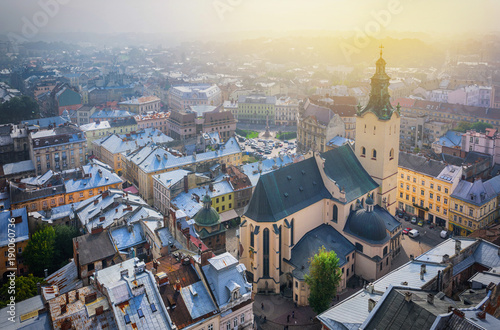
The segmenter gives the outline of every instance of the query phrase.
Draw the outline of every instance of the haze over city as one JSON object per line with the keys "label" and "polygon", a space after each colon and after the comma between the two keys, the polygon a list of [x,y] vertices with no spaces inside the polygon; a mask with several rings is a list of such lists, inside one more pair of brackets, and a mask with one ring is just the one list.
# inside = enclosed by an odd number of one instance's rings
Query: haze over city
{"label": "haze over city", "polygon": [[500,0],[125,0],[0,0],[0,329],[105,329],[230,330],[445,329],[500,330],[500,58]]}

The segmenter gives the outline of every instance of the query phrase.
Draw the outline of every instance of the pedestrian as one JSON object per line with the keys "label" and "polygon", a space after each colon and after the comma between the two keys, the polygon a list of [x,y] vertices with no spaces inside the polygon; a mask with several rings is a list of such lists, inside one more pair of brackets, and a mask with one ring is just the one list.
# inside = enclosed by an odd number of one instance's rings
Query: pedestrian
{"label": "pedestrian", "polygon": [[261,304],[261,308],[263,311],[264,307],[264,304],[262,302]]}
{"label": "pedestrian", "polygon": [[295,313],[296,312],[292,311],[292,318],[295,318]]}

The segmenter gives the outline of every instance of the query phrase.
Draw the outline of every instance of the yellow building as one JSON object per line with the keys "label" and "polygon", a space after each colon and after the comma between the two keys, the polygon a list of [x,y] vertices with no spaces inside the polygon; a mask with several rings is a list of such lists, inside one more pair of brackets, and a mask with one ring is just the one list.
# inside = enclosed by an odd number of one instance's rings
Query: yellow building
{"label": "yellow building", "polygon": [[460,181],[462,173],[462,168],[458,166],[450,165],[423,157],[403,152],[400,151],[398,175],[398,208],[404,211],[410,215],[414,215],[423,220],[427,220],[440,226],[447,227],[447,222],[449,218],[450,196],[452,192]]}
{"label": "yellow building", "polygon": [[484,182],[479,178],[473,183],[461,180],[451,195],[450,215],[449,220],[448,230],[453,231],[454,235],[466,236],[477,229],[483,228],[493,222],[499,217],[498,204],[498,196],[500,192],[500,175]]}

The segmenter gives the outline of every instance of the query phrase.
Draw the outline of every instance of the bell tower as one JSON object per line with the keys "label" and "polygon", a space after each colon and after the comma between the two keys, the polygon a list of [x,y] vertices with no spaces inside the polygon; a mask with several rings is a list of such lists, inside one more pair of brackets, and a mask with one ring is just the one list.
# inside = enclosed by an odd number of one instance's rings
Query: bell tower
{"label": "bell tower", "polygon": [[365,109],[358,105],[356,120],[355,153],[363,167],[379,185],[378,193],[373,198],[375,203],[387,209],[391,214],[395,214],[397,195],[397,181],[399,150],[400,118],[400,107],[393,108],[390,102],[390,96],[388,90],[390,78],[385,71],[386,63],[382,56],[383,46],[380,46],[380,57],[376,63],[376,71],[371,80],[371,89],[369,101]]}

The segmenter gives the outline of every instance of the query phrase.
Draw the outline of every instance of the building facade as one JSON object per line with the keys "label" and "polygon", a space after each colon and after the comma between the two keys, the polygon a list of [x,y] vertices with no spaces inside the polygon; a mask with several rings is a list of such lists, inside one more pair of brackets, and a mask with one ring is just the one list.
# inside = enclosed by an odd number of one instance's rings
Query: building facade
{"label": "building facade", "polygon": [[179,111],[186,109],[190,106],[195,105],[205,105],[218,106],[222,104],[222,94],[220,89],[217,85],[203,84],[193,84],[189,85],[172,86],[168,91],[169,99],[169,107],[173,110]]}
{"label": "building facade", "polygon": [[160,112],[161,108],[161,101],[159,97],[153,96],[146,96],[142,97],[120,102],[118,103],[119,107],[127,110],[132,113],[140,115],[144,115],[150,112],[155,113]]}
{"label": "building facade", "polygon": [[447,228],[451,203],[450,196],[458,184],[462,176],[462,167],[447,164],[412,154],[400,152],[399,158],[398,181],[398,208],[404,211],[410,215],[414,215],[423,220]]}
{"label": "building facade", "polygon": [[39,175],[51,169],[57,171],[80,167],[87,162],[87,145],[84,133],[79,128],[69,125],[58,127],[52,129],[39,131],[30,133],[29,138],[30,158],[35,166],[36,174]]}
{"label": "building facade", "polygon": [[243,95],[238,98],[238,108],[236,118],[238,122],[251,124],[266,125],[267,122],[270,125],[275,125],[276,113],[276,97],[256,94],[250,95]]}

